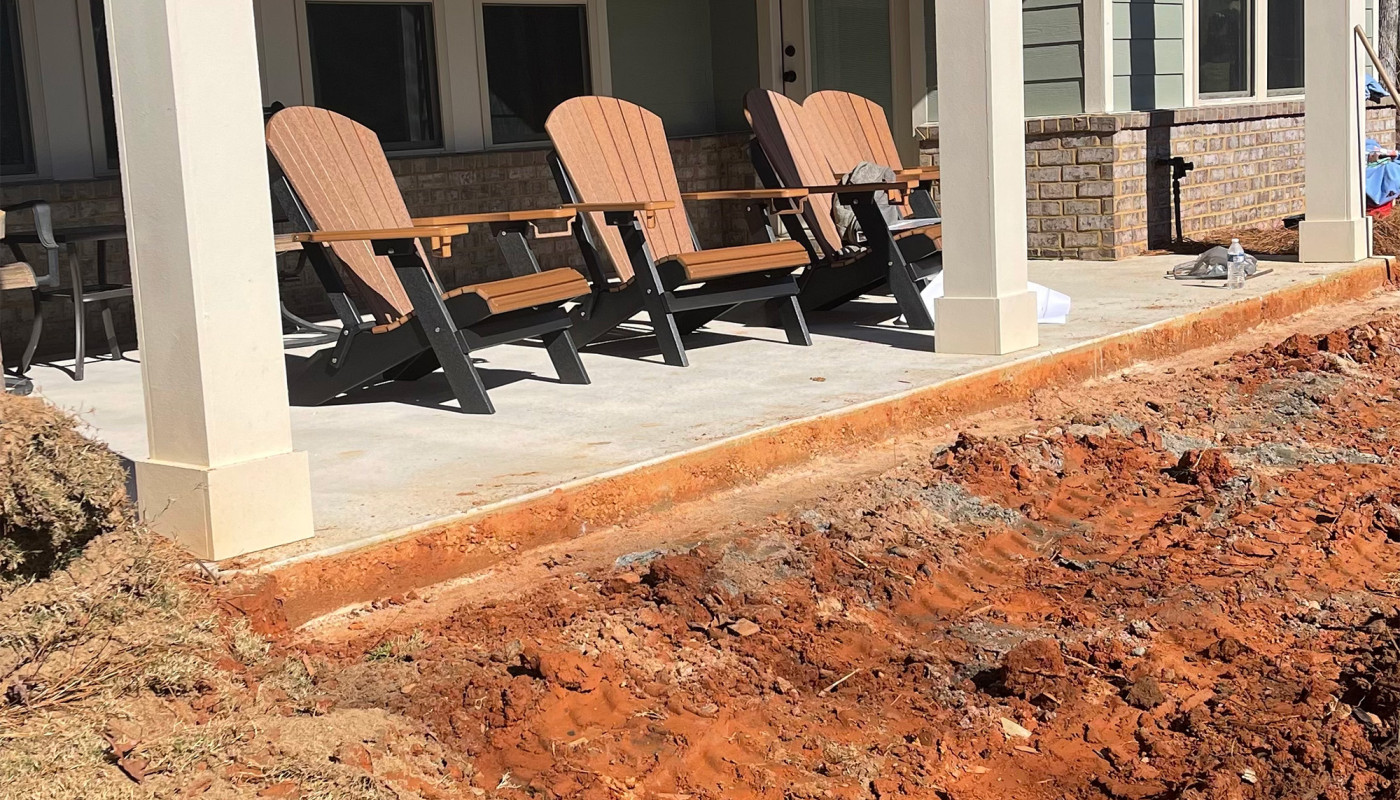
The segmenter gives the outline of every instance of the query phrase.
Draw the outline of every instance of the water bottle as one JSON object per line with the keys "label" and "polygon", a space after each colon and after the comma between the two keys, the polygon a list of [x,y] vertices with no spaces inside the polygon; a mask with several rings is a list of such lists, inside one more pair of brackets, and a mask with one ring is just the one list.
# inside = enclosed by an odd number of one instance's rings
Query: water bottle
{"label": "water bottle", "polygon": [[1226,286],[1228,290],[1238,290],[1244,288],[1246,280],[1246,254],[1239,240],[1235,237],[1232,241],[1227,253]]}

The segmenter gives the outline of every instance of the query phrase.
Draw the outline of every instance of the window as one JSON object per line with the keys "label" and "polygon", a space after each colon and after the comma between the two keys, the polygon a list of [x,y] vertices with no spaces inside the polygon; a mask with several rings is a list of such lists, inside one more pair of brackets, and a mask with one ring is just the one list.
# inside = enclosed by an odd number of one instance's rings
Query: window
{"label": "window", "polygon": [[93,49],[101,108],[105,159],[107,168],[114,170],[118,168],[118,146],[112,78],[104,4],[102,0],[90,0],[93,42]]}
{"label": "window", "polygon": [[387,150],[438,148],[442,142],[431,4],[423,3],[325,2],[308,0],[306,10],[314,104],[352,118],[375,132]]}
{"label": "window", "polygon": [[17,0],[0,0],[0,174],[28,174],[36,171],[35,154],[26,83],[26,75],[22,49]]}
{"label": "window", "polygon": [[550,112],[560,103],[570,98],[592,93],[588,41],[587,11],[584,5],[508,4],[486,4],[482,10],[490,138],[493,144],[525,143],[547,140],[544,125]]}
{"label": "window", "polygon": [[1304,11],[1303,0],[1268,0],[1267,67],[1267,89],[1274,93],[1300,93],[1304,84]]}
{"label": "window", "polygon": [[1227,97],[1252,94],[1252,39],[1253,17],[1251,0],[1199,0],[1199,93],[1203,96]]}

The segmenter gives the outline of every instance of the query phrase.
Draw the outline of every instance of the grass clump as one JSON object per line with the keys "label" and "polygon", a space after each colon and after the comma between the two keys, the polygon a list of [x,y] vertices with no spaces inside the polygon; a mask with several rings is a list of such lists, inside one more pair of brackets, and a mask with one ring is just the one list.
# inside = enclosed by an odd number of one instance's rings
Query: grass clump
{"label": "grass clump", "polygon": [[126,499],[126,473],[117,457],[105,447],[80,434],[73,417],[41,401],[0,393],[0,580],[42,576],[65,563],[92,538],[118,530],[129,523]]}

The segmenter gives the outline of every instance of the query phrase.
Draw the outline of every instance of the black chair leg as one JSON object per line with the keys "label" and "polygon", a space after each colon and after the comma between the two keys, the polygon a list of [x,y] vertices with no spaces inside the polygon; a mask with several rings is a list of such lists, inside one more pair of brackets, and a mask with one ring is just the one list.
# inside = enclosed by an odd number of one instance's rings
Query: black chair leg
{"label": "black chair leg", "polygon": [[569,330],[565,329],[542,337],[551,360],[561,381],[566,384],[587,385],[591,383]]}
{"label": "black chair leg", "polygon": [[889,285],[909,328],[913,330],[934,330],[933,317],[921,295],[919,283],[910,275],[909,265],[897,262],[890,270]]}
{"label": "black chair leg", "polygon": [[19,374],[23,376],[27,375],[31,366],[44,326],[44,305],[36,291],[32,294],[33,302],[33,319],[30,336],[22,359]]}
{"label": "black chair leg", "polygon": [[86,347],[85,335],[86,329],[86,305],[81,303],[74,303],[75,329],[75,354],[74,381],[80,381],[84,380],[84,366]]}
{"label": "black chair leg", "polygon": [[657,340],[666,364],[679,367],[688,367],[688,359],[674,315],[666,311],[660,298],[653,295],[646,303],[649,318],[653,326]]}
{"label": "black chair leg", "polygon": [[790,296],[769,301],[771,305],[776,306],[776,310],[789,343],[795,345],[810,346],[812,342],[806,321],[801,309],[800,302],[796,296]]}
{"label": "black chair leg", "polygon": [[108,301],[101,301],[100,308],[110,355],[115,362],[123,359],[124,355],[116,334],[112,309]]}

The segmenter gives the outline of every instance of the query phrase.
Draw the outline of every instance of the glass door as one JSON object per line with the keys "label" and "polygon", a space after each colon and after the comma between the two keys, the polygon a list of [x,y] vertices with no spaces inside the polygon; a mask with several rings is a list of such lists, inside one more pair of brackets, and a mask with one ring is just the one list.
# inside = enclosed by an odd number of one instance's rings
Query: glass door
{"label": "glass door", "polygon": [[781,0],[784,93],[800,101],[813,92],[825,90],[848,91],[879,103],[889,115],[893,107],[890,3],[886,0]]}

